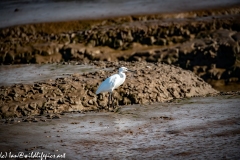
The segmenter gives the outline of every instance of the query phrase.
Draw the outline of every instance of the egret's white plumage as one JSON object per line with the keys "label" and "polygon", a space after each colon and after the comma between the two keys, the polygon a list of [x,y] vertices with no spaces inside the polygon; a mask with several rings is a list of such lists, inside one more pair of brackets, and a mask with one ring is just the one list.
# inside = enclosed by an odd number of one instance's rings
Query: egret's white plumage
{"label": "egret's white plumage", "polygon": [[115,74],[109,77],[102,82],[98,88],[96,92],[96,94],[98,94],[103,92],[107,92],[111,93],[109,95],[109,105],[112,98],[111,97],[113,90],[117,88],[124,83],[124,82],[126,78],[126,76],[124,72],[130,71],[132,70],[128,70],[126,67],[122,67],[120,68],[119,69],[119,73],[117,74]]}
{"label": "egret's white plumage", "polygon": [[102,82],[98,88],[96,92],[96,94],[98,94],[104,92],[111,92],[122,84],[123,84],[126,78],[126,77],[125,73],[121,72],[117,73],[119,74],[115,74],[109,77]]}

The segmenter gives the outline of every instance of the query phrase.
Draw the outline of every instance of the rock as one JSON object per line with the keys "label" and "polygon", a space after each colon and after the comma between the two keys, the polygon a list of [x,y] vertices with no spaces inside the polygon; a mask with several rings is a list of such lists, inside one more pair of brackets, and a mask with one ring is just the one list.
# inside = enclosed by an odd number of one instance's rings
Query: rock
{"label": "rock", "polygon": [[118,48],[122,47],[123,45],[123,41],[121,40],[116,39],[114,42],[113,47],[117,49]]}
{"label": "rock", "polygon": [[94,102],[91,98],[88,102],[88,104],[93,105],[94,103]]}
{"label": "rock", "polygon": [[60,119],[62,117],[58,114],[56,114],[52,116],[52,119]]}
{"label": "rock", "polygon": [[37,106],[37,104],[35,103],[30,103],[29,106],[30,109],[35,110],[36,110]]}
{"label": "rock", "polygon": [[219,68],[228,68],[234,65],[236,61],[236,54],[234,53],[234,49],[231,45],[223,44],[224,45],[220,45],[219,48],[217,55],[217,60],[216,67]]}
{"label": "rock", "polygon": [[239,43],[240,41],[240,32],[238,32],[236,33],[231,36],[235,41]]}
{"label": "rock", "polygon": [[93,92],[89,90],[87,94],[92,97],[95,97],[96,96]]}
{"label": "rock", "polygon": [[14,105],[9,107],[9,111],[15,113],[17,112],[18,105]]}
{"label": "rock", "polygon": [[58,104],[65,104],[64,98],[60,98],[58,101]]}
{"label": "rock", "polygon": [[155,43],[158,45],[162,45],[163,46],[167,45],[167,40],[163,38],[158,38],[160,39],[157,39]]}
{"label": "rock", "polygon": [[142,43],[144,44],[153,45],[156,41],[155,37],[151,36],[149,37],[144,38]]}
{"label": "rock", "polygon": [[6,52],[6,56],[5,54],[3,61],[4,59],[4,62],[8,64],[12,64],[14,62],[15,58],[15,54],[12,52],[8,52],[7,54]]}
{"label": "rock", "polygon": [[9,109],[9,106],[5,105],[3,107],[2,105],[0,109],[1,113],[7,113]]}

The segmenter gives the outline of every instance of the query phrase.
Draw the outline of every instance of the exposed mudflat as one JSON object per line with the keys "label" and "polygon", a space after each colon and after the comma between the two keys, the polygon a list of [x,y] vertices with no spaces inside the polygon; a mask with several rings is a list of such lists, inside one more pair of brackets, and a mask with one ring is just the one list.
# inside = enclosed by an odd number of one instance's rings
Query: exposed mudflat
{"label": "exposed mudflat", "polygon": [[22,122],[22,118],[17,118],[7,121],[3,119],[0,128],[0,141],[1,151],[14,154],[21,152],[27,154],[33,152],[42,152],[46,154],[65,154],[67,159],[227,159],[236,160],[240,158],[240,154],[239,150],[240,146],[240,95],[225,95],[223,96],[185,99],[179,100],[169,103],[156,103],[149,105],[129,105],[121,107],[117,113],[110,112],[88,113],[70,113],[51,119],[45,116],[34,116],[35,122]]}

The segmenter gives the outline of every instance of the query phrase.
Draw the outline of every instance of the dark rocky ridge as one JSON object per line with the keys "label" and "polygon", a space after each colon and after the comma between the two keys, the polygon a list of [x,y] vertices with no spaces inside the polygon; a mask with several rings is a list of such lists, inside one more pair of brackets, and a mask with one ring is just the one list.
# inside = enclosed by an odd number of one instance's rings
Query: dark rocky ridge
{"label": "dark rocky ridge", "polygon": [[[52,114],[75,111],[93,111],[106,109],[107,105],[108,95],[107,93],[97,95],[95,94],[97,87],[102,80],[118,70],[108,71],[99,70],[101,71],[81,75],[76,74],[66,78],[58,78],[54,80],[42,82],[37,82],[32,85],[23,84],[19,84],[7,87],[2,86],[0,89],[0,118],[16,117],[45,114]],[[127,62],[112,63],[102,62],[93,62],[96,64],[103,67],[112,67],[117,69],[120,66],[125,66],[137,72],[135,74],[127,73],[127,78],[125,83],[114,92],[114,99],[115,105],[138,104],[143,104],[155,102],[163,102],[179,98],[210,95],[218,93],[212,87],[190,71],[186,71],[174,66],[159,63],[153,64],[154,63],[138,62],[131,63]]]}
{"label": "dark rocky ridge", "polygon": [[221,80],[225,83],[234,81],[239,83],[240,79],[240,40],[239,36],[240,30],[239,16],[240,10],[238,7],[219,10],[192,12],[176,14],[138,16],[131,16],[105,20],[86,21],[58,23],[36,24],[6,28],[0,30],[1,47],[0,52],[0,63],[5,64],[28,63],[47,63],[76,60],[86,62],[98,60],[118,61],[116,60],[131,61],[163,62],[169,64],[173,64],[192,71],[207,81],[212,80]]}

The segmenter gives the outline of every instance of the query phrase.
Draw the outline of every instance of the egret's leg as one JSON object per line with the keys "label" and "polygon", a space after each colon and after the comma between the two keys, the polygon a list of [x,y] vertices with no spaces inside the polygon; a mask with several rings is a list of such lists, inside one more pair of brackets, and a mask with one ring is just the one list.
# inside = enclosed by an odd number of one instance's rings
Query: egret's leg
{"label": "egret's leg", "polygon": [[113,93],[109,92],[108,105],[108,111],[111,104],[110,105],[111,102],[112,97],[111,99],[112,95],[112,94]]}
{"label": "egret's leg", "polygon": [[[115,108],[114,103],[114,96],[111,96],[112,100],[112,108],[114,109]],[[113,93],[112,92],[112,94],[113,94]]]}

